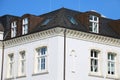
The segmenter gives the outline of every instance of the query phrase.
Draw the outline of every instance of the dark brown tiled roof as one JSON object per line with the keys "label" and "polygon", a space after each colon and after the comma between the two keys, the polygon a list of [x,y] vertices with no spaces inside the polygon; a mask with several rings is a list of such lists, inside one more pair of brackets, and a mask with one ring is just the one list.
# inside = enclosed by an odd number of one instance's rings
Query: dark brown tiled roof
{"label": "dark brown tiled roof", "polygon": [[[3,16],[0,18],[0,22],[3,24],[5,31],[4,31],[6,36],[7,33],[10,33],[10,20],[14,18],[18,18],[20,22],[21,25],[21,19],[25,18],[23,17],[28,17],[30,19],[30,23],[29,25],[30,29],[28,34],[26,35],[31,34],[37,32],[38,32],[49,29],[56,27],[61,27],[74,30],[81,31],[93,34],[101,35],[115,38],[119,38],[120,40],[120,30],[118,30],[120,26],[120,22],[119,21],[117,22],[114,20],[106,18],[101,17],[101,15],[99,13],[91,11],[83,12],[76,11],[64,8],[63,8],[56,10],[39,16],[38,16],[27,14],[23,15],[22,17],[18,17],[9,15]],[[93,33],[89,32],[88,26],[89,24],[89,15],[92,15],[90,14],[98,16],[100,18],[99,25],[100,29],[99,27],[99,33]],[[76,22],[76,24],[71,23],[71,21],[69,19],[69,17],[75,18],[74,19]],[[10,35],[8,35],[6,39],[10,39]],[[21,32],[17,37],[22,36]],[[114,27],[113,27],[116,23],[119,24]],[[22,27],[22,25],[19,26]],[[42,24],[44,23],[45,25]],[[112,26],[111,24],[112,22]],[[21,29],[20,27],[19,29]],[[116,22],[113,22],[114,21]],[[45,24],[46,23],[48,24]]]}
{"label": "dark brown tiled roof", "polygon": [[2,23],[0,23],[0,31],[4,31],[4,29]]}

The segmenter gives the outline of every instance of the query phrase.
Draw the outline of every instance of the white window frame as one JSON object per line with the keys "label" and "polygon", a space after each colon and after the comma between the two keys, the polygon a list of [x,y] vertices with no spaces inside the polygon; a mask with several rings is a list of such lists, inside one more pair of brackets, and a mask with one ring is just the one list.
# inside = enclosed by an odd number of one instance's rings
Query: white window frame
{"label": "white window frame", "polygon": [[[19,56],[19,64],[18,68],[19,66],[18,76],[25,76],[26,72],[26,55],[25,51],[20,51]],[[24,58],[22,58],[22,54],[24,54]],[[22,63],[24,63],[24,66],[22,66]],[[23,72],[21,71],[24,70]]]}
{"label": "white window frame", "polygon": [[[35,62],[35,66],[34,73],[41,73],[48,72],[48,59],[47,46],[41,46],[43,47],[36,48]],[[42,58],[45,58],[45,69],[41,69],[41,62]],[[46,48],[46,51],[44,55],[42,55],[41,56],[41,52],[40,53],[39,52],[42,48]],[[38,62],[40,59],[40,63]],[[38,54],[39,54],[40,54],[39,56]]]}
{"label": "white window frame", "polygon": [[11,37],[16,37],[17,31],[17,21],[13,21],[11,24]]}
{"label": "white window frame", "polygon": [[[89,28],[90,32],[97,33],[99,33],[99,17],[92,15],[90,15],[89,18]],[[95,19],[96,17],[96,21]],[[90,24],[91,22],[91,26]]]}
{"label": "white window frame", "polygon": [[28,18],[24,18],[22,21],[22,33],[23,35],[28,33],[28,21],[29,23]]}
{"label": "white window frame", "polygon": [[[89,64],[89,71],[90,69],[89,75],[97,76],[101,77],[102,76],[101,71],[101,58],[100,60],[101,56],[100,50],[95,49],[91,49],[90,52],[90,56],[89,61],[90,59]],[[94,65],[96,63],[92,62],[94,63],[92,66],[91,64],[91,60],[93,60],[93,61],[97,60],[97,71],[96,72],[94,68],[92,72],[91,68],[93,67],[93,69],[96,65]],[[93,51],[97,52],[97,57],[95,57],[95,53],[93,53],[93,56],[91,55],[92,53],[93,52],[95,52]]]}
{"label": "white window frame", "polygon": [[[118,79],[118,71],[117,67],[118,65],[117,60],[118,60],[117,56],[118,57],[116,53],[112,52],[108,52],[107,57],[107,77],[110,78],[114,78]],[[113,65],[111,63],[114,63],[114,74],[111,73],[112,69],[111,65]],[[109,59],[108,58],[108,54],[112,54],[114,56],[114,60],[113,61],[111,55]],[[110,68],[110,74],[108,73],[109,69]],[[110,66],[109,68],[108,63],[110,63]]]}
{"label": "white window frame", "polygon": [[[8,69],[7,74],[7,78],[13,78],[14,76],[14,54],[12,53],[10,54],[8,54]],[[13,56],[13,59],[11,61],[11,56]]]}

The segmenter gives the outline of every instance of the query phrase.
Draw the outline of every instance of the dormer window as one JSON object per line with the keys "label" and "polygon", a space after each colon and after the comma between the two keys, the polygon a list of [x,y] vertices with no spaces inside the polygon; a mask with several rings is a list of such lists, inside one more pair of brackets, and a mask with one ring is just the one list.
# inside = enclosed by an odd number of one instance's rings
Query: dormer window
{"label": "dormer window", "polygon": [[11,23],[11,37],[15,37],[17,32],[17,24],[16,23],[18,22],[14,21]]}
{"label": "dormer window", "polygon": [[76,24],[77,25],[78,24],[76,20],[71,16],[68,16],[68,18],[72,24]]}
{"label": "dormer window", "polygon": [[90,15],[89,18],[89,31],[95,33],[99,33],[99,17],[92,15]]}
{"label": "dormer window", "polygon": [[28,33],[28,18],[24,18],[22,21],[22,33],[23,35]]}

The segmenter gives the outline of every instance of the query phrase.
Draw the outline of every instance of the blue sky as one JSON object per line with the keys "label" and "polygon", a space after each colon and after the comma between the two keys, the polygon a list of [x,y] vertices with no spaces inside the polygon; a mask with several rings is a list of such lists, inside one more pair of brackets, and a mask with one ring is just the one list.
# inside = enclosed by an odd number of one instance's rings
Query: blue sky
{"label": "blue sky", "polygon": [[7,14],[9,14],[18,16],[22,16],[24,14],[28,13],[38,15],[46,13],[60,8],[63,7],[79,11],[83,12],[91,10],[95,10],[100,13],[109,18],[116,19],[120,19],[120,0],[0,0],[0,16]]}

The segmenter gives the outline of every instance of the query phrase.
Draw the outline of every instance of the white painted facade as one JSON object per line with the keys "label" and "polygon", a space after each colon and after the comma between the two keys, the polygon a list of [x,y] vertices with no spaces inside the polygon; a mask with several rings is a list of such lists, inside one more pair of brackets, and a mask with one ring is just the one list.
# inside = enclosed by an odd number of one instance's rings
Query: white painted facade
{"label": "white painted facade", "polygon": [[[28,35],[20,37],[5,41],[4,43],[5,45],[5,51],[4,70],[4,75],[3,79],[6,80],[51,80],[63,80],[64,52],[64,33],[65,29],[63,28],[53,28],[55,29],[51,29]],[[67,29],[66,34],[66,72],[66,80],[120,80],[120,40],[118,39],[102,36],[94,34],[86,33],[78,31],[71,30]],[[35,63],[36,65],[35,59],[36,49],[43,46],[46,46],[47,48],[47,70],[43,72],[37,73],[35,73]],[[97,75],[96,73],[94,74],[90,72],[90,52],[92,49],[99,50],[100,52],[100,59],[99,57],[100,63],[100,71]],[[107,73],[107,56],[108,52],[111,52],[116,53],[116,70],[114,71],[117,71],[116,76],[108,76]],[[19,54],[21,51],[25,51],[26,55],[26,61],[25,68],[26,66],[25,75],[21,76],[18,76],[19,72]],[[13,55],[14,53],[13,65],[14,68],[13,73],[13,77],[11,78],[9,78],[8,73],[8,55],[12,53]]]}

